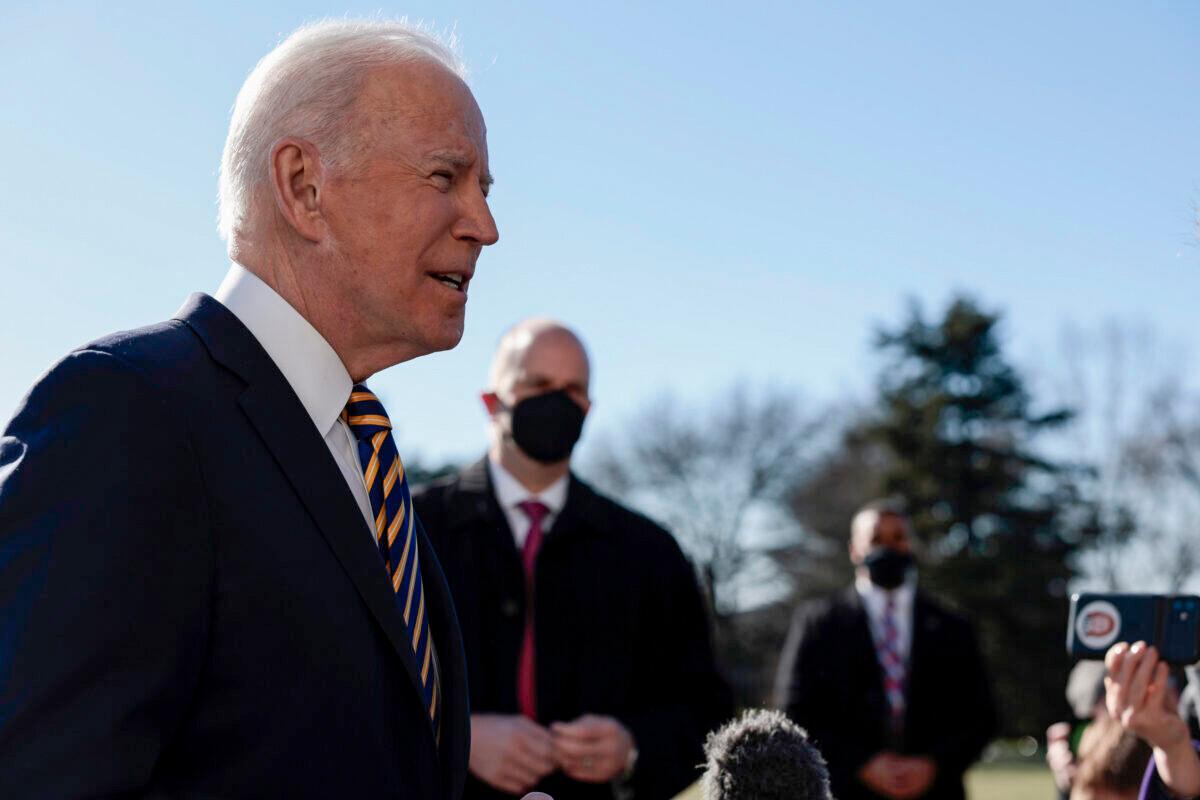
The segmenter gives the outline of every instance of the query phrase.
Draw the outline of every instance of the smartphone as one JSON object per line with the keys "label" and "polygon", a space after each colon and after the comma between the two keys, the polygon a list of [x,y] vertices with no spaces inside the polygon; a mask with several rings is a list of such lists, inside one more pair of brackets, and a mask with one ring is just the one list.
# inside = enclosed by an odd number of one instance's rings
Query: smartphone
{"label": "smartphone", "polygon": [[1144,641],[1155,646],[1161,658],[1171,664],[1192,664],[1200,660],[1200,596],[1189,595],[1117,594],[1082,593],[1071,596],[1066,648],[1073,657],[1081,659],[1102,659],[1113,643]]}

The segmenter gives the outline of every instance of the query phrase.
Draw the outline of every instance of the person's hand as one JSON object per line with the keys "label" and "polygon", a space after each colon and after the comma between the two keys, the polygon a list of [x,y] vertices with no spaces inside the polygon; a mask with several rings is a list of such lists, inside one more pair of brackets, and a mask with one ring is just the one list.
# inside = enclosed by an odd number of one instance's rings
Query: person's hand
{"label": "person's hand", "polygon": [[1067,722],[1058,722],[1049,726],[1046,731],[1046,758],[1047,764],[1051,771],[1057,788],[1064,794],[1068,794],[1076,776],[1078,767],[1070,747],[1071,724]]}
{"label": "person's hand", "polygon": [[907,800],[921,796],[931,787],[936,776],[937,769],[936,764],[932,759],[924,756],[896,756],[894,760],[895,768],[895,791],[893,796],[900,800]]}
{"label": "person's hand", "polygon": [[504,792],[515,795],[525,793],[556,768],[553,740],[547,729],[520,715],[472,714],[471,719],[471,744],[469,760],[469,771],[482,781]]}
{"label": "person's hand", "polygon": [[1125,643],[1114,644],[1106,655],[1105,699],[1108,713],[1124,727],[1137,735],[1154,747],[1169,751],[1182,743],[1191,743],[1187,724],[1173,709],[1169,709],[1165,701],[1169,672],[1167,664],[1159,660],[1156,650],[1144,642],[1137,642],[1131,647]]}
{"label": "person's hand", "polygon": [[1105,658],[1108,675],[1105,679],[1107,711],[1123,726],[1152,745],[1155,766],[1160,778],[1173,794],[1189,797],[1200,794],[1200,760],[1191,742],[1187,724],[1167,702],[1168,666],[1158,660],[1157,651],[1143,642],[1137,642],[1131,648],[1121,642],[1110,648]]}
{"label": "person's hand", "polygon": [[895,800],[899,800],[903,786],[900,779],[900,756],[888,751],[879,751],[859,769],[857,776],[860,782],[877,794]]}
{"label": "person's hand", "polygon": [[899,755],[890,751],[879,751],[858,770],[858,780],[876,793],[892,800],[909,800],[917,797],[926,792],[932,784],[936,776],[936,763],[928,757]]}
{"label": "person's hand", "polygon": [[624,774],[631,753],[635,747],[633,736],[618,720],[607,716],[586,714],[573,721],[553,723],[550,727],[553,739],[555,757],[565,773],[575,780],[591,783],[605,783]]}

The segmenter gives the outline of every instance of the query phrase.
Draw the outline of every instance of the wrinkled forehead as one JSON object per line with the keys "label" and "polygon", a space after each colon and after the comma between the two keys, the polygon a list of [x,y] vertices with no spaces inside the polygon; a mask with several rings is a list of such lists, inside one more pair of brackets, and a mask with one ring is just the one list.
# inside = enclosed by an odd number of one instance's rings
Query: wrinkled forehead
{"label": "wrinkled forehead", "polygon": [[365,133],[389,138],[398,135],[412,141],[413,145],[436,146],[456,146],[472,151],[473,156],[486,160],[486,129],[483,117],[472,93],[462,79],[440,64],[425,58],[407,63],[379,67],[367,73],[354,107]]}

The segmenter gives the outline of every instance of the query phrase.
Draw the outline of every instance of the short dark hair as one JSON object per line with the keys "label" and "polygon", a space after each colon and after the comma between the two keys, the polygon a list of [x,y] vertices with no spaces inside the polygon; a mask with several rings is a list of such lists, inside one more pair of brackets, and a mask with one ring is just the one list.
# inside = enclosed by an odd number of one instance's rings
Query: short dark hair
{"label": "short dark hair", "polygon": [[702,781],[703,800],[831,800],[828,771],[824,758],[808,738],[807,732],[781,712],[754,708],[709,734],[705,746],[707,765]]}

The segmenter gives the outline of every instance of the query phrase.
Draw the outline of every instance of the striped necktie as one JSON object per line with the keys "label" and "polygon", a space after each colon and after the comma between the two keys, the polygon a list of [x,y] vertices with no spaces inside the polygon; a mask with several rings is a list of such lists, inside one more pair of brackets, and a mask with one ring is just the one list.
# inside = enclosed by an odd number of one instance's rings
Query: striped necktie
{"label": "striped necktie", "polygon": [[895,618],[895,599],[889,591],[885,606],[882,627],[882,637],[877,646],[878,656],[884,675],[884,688],[890,711],[890,726],[894,734],[899,734],[903,728],[905,705],[904,687],[906,678],[906,666],[900,654],[898,635]]}
{"label": "striped necktie", "polygon": [[362,384],[354,386],[342,417],[356,437],[359,456],[374,518],[375,532],[380,554],[390,576],[397,606],[401,612],[420,673],[425,704],[438,740],[441,732],[440,683],[421,576],[413,506],[403,466],[391,433],[392,426],[379,399]]}

